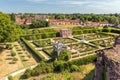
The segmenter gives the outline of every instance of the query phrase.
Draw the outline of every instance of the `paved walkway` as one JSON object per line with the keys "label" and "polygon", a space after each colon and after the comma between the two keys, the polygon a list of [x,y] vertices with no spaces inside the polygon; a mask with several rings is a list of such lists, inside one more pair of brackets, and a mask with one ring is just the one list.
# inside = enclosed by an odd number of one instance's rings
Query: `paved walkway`
{"label": "paved walkway", "polygon": [[42,51],[37,51],[44,57],[45,57],[46,60],[50,60],[51,59],[47,54]]}
{"label": "paved walkway", "polygon": [[100,40],[103,40],[111,38],[112,37],[107,37],[105,38],[96,39],[92,40],[88,40],[88,42]]}
{"label": "paved walkway", "polygon": [[80,56],[75,58],[71,58],[70,61],[82,58],[92,55],[97,54],[95,53],[91,54],[87,54],[83,56]]}

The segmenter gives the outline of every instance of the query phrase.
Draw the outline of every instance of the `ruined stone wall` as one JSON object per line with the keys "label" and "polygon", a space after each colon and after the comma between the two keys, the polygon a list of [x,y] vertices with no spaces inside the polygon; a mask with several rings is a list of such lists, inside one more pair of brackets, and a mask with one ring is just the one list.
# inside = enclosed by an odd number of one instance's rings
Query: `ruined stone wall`
{"label": "ruined stone wall", "polygon": [[107,49],[96,51],[97,55],[97,60],[95,64],[96,68],[95,66],[95,76],[94,80],[120,80],[120,36],[116,38],[114,46],[108,49]]}
{"label": "ruined stone wall", "polygon": [[103,51],[98,51],[97,54],[97,61],[95,65],[96,66],[95,69],[95,80],[103,80],[103,75],[104,69],[105,67],[107,71],[105,72],[106,74],[106,80],[120,80],[120,63],[112,60],[108,58],[106,57],[108,56],[105,56]]}

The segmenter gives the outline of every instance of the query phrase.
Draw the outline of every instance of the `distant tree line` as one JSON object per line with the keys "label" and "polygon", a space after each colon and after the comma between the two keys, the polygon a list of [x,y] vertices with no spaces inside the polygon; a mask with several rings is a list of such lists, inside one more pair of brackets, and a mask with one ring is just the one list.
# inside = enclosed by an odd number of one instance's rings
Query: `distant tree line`
{"label": "distant tree line", "polygon": [[[35,15],[46,16],[50,19],[69,19],[73,20],[78,19],[84,22],[89,21],[98,22],[102,22],[106,21],[110,23],[112,23],[119,24],[120,22],[120,18],[119,20],[120,14],[114,13],[116,14],[92,14],[94,13],[88,14],[82,14],[78,13],[74,14],[39,14],[29,13],[26,13],[22,14],[18,14],[21,15],[22,18],[29,17],[35,17]],[[13,13],[11,14],[10,14],[12,22],[13,21],[15,21],[15,15],[18,15]]]}
{"label": "distant tree line", "polygon": [[111,23],[119,24],[120,23],[119,16],[120,18],[120,14],[51,14],[51,17],[49,18],[60,19],[72,19],[73,20],[78,19],[84,22],[88,21],[99,22],[106,22],[104,21]]}

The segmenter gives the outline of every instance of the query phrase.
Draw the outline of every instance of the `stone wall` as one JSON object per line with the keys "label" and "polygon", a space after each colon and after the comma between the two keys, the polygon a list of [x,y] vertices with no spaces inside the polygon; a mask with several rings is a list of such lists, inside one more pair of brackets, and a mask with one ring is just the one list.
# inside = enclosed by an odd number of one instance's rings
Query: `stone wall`
{"label": "stone wall", "polygon": [[101,50],[96,51],[97,55],[97,60],[95,64],[96,68],[95,66],[95,76],[94,80],[120,80],[120,36],[118,37],[117,37],[113,46],[113,47]]}

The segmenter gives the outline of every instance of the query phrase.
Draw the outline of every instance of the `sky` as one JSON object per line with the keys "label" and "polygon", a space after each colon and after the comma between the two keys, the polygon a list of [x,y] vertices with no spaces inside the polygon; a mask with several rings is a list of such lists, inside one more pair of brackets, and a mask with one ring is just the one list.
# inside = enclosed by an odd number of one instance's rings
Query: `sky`
{"label": "sky", "polygon": [[101,14],[116,13],[120,13],[120,0],[0,0],[0,11],[4,12],[5,13],[92,13]]}

